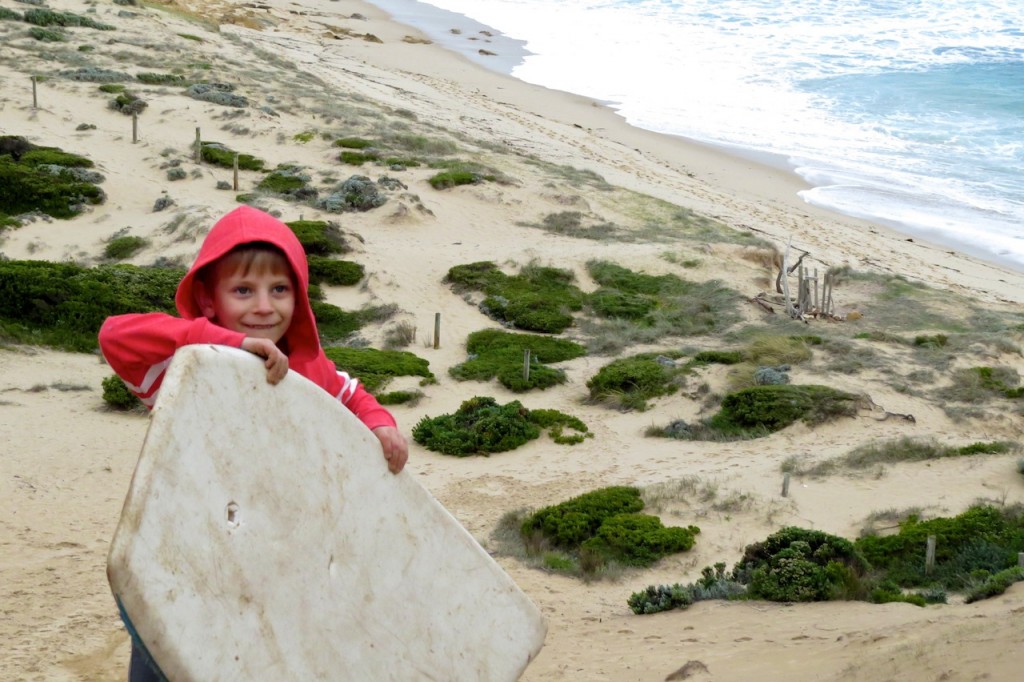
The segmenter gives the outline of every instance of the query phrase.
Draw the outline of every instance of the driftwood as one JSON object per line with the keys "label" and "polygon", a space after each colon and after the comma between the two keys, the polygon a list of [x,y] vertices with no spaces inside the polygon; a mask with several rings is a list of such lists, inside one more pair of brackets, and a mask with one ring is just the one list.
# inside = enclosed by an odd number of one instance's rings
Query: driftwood
{"label": "driftwood", "polygon": [[[802,264],[810,252],[802,251],[794,264],[790,266],[789,261],[792,244],[791,238],[784,252],[776,281],[776,293],[781,295],[781,303],[784,307],[788,316],[808,324],[810,319],[824,319],[830,321],[845,321],[844,317],[835,315],[832,294],[833,281],[831,273],[826,272],[823,280],[819,280],[816,268],[810,276]],[[768,305],[776,305],[773,301],[769,301],[763,293],[750,300],[768,311]],[[795,300],[790,292],[789,277],[794,271],[798,272],[798,283]]]}

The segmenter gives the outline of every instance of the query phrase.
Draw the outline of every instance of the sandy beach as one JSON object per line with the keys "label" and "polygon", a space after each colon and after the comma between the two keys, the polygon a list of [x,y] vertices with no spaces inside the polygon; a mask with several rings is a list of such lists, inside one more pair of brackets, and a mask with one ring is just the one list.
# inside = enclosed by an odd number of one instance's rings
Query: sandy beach
{"label": "sandy beach", "polygon": [[[519,82],[436,45],[368,3],[346,0],[299,0],[285,4],[187,0],[135,5],[49,0],[54,10],[89,14],[115,31],[69,28],[67,42],[43,43],[28,36],[28,24],[0,20],[0,132],[89,157],[105,178],[106,201],[71,220],[37,219],[0,233],[2,257],[99,264],[113,235],[143,236],[149,243],[126,263],[191,262],[207,229],[263,176],[242,170],[239,192],[217,188],[232,181],[232,170],[193,162],[196,133],[277,164],[299,164],[316,178],[391,175],[405,186],[372,212],[332,214],[270,196],[258,202],[286,219],[327,219],[339,222],[368,276],[356,287],[324,287],[327,301],[347,310],[392,303],[420,335],[409,350],[427,359],[438,380],[419,403],[392,409],[407,437],[420,418],[452,412],[474,394],[570,413],[587,423],[595,437],[569,449],[544,437],[494,457],[449,458],[412,443],[408,470],[468,529],[540,608],[548,623],[547,643],[521,679],[627,682],[679,679],[730,681],[1016,680],[1024,663],[1024,584],[983,602],[934,605],[712,601],[646,617],[632,614],[625,600],[648,585],[694,582],[705,565],[737,562],[746,546],[787,525],[811,528],[853,539],[879,511],[918,508],[927,517],[956,515],[977,502],[1007,506],[1024,502],[1019,453],[955,457],[794,479],[788,497],[781,496],[784,461],[826,462],[867,443],[903,437],[934,438],[954,446],[980,441],[1020,441],[1024,426],[1019,400],[997,400],[958,414],[937,397],[955,369],[986,365],[1024,373],[1020,319],[1024,274],[875,225],[820,210],[799,200],[800,179],[778,167],[630,127],[601,103]],[[792,370],[794,383],[817,383],[868,396],[878,409],[814,428],[799,423],[765,438],[724,443],[644,437],[649,426],[706,416],[696,384],[725,392],[728,368],[714,365],[680,393],[655,400],[648,411],[620,411],[587,401],[586,381],[613,357],[591,354],[566,363],[567,384],[515,395],[496,383],[457,382],[447,370],[466,359],[466,335],[497,325],[442,281],[452,266],[490,260],[511,272],[530,262],[570,269],[584,290],[593,290],[585,263],[606,259],[641,272],[724,282],[742,295],[740,326],[771,323],[778,334],[844,334],[852,348],[876,358],[859,371],[839,371],[825,353]],[[147,415],[107,410],[99,384],[112,373],[99,355],[12,344],[0,341],[0,680],[124,680],[130,647],[105,578],[107,552],[147,426]],[[497,550],[492,534],[504,514],[519,509],[533,510],[608,485],[667,486],[682,482],[691,489],[658,512],[666,524],[701,527],[695,548],[611,580],[584,581],[546,571]],[[805,266],[901,276],[929,291],[928,306],[970,330],[982,311],[1019,320],[997,343],[968,331],[956,357],[915,384],[897,381],[912,352],[876,341],[884,334],[932,334],[939,327],[899,328],[905,299],[884,299],[872,283],[836,287],[837,321],[782,322],[748,299],[775,289],[769,246],[784,248],[807,252]],[[462,156],[500,171],[509,181],[434,190],[430,168],[343,167],[332,139],[388,133],[448,140]],[[132,85],[148,102],[133,143],[132,119],[110,108],[97,83],[71,80],[59,72],[90,65],[136,73],[182,71],[235,85],[251,104],[238,110],[189,98],[176,86]],[[536,228],[548,214],[571,210],[620,227],[629,239],[584,240]],[[675,206],[713,219],[746,240],[687,236],[650,226]],[[671,348],[723,349],[741,346],[740,336],[723,334],[628,348],[623,354]],[[444,321],[437,349],[424,341],[438,312]],[[386,323],[359,332],[370,345],[381,346]],[[24,13],[28,4],[0,0],[0,7]],[[168,168],[185,168],[185,179],[169,181]],[[405,376],[390,388],[417,387]],[[883,418],[883,413],[913,415],[913,420]],[[33,106],[32,74],[41,78]]]}

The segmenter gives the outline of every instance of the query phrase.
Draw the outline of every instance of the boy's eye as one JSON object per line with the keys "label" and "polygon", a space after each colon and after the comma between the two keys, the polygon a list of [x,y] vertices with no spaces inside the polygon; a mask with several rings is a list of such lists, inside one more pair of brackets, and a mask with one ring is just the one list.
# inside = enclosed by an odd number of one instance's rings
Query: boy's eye
{"label": "boy's eye", "polygon": [[280,284],[273,288],[274,293],[287,293],[290,289],[289,285],[284,284]]}
{"label": "boy's eye", "polygon": [[246,286],[238,286],[235,288],[235,292],[242,295],[246,295],[246,294],[250,293],[250,288]]}

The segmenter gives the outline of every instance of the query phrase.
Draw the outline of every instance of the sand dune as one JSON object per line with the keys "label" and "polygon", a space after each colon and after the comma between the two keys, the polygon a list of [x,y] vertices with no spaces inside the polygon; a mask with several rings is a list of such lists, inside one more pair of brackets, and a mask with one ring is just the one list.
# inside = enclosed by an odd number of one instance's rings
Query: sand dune
{"label": "sand dune", "polygon": [[[797,425],[764,439],[719,443],[645,438],[647,426],[702,416],[696,385],[726,386],[725,368],[711,368],[678,395],[657,400],[647,412],[621,412],[585,402],[587,379],[611,358],[591,355],[566,363],[569,383],[543,392],[512,394],[496,384],[458,383],[446,370],[465,359],[465,335],[495,324],[441,282],[450,266],[489,259],[511,269],[533,261],[571,269],[586,283],[585,261],[604,258],[644,272],[724,281],[747,297],[772,288],[773,273],[742,243],[644,230],[654,205],[683,207],[782,249],[790,240],[816,269],[845,265],[929,285],[949,317],[966,320],[977,307],[1017,315],[1024,297],[1024,274],[806,205],[797,198],[798,180],[782,171],[683,140],[635,130],[597,102],[520,83],[443,50],[365,2],[300,0],[286,4],[188,0],[140,6],[98,1],[93,16],[117,30],[69,29],[66,43],[41,43],[27,36],[27,23],[0,21],[0,131],[90,157],[105,176],[106,202],[69,221],[39,219],[0,236],[0,252],[8,258],[99,263],[107,239],[122,233],[146,237],[150,245],[128,261],[145,266],[160,258],[188,264],[211,222],[236,205],[230,171],[192,161],[195,132],[276,164],[300,164],[315,178],[390,174],[407,186],[374,212],[331,215],[278,199],[260,200],[284,219],[325,218],[340,221],[369,277],[357,288],[327,288],[328,300],[347,309],[392,302],[421,333],[414,350],[440,379],[418,405],[394,408],[406,434],[420,418],[450,412],[472,394],[562,410],[585,420],[596,437],[570,449],[544,438],[491,458],[450,459],[413,444],[409,470],[485,545],[506,511],[538,508],[605,485],[653,485],[692,477],[730,505],[683,498],[661,512],[667,523],[702,527],[695,549],[615,580],[586,582],[533,568],[509,555],[496,558],[540,607],[550,623],[546,645],[523,680],[655,681],[669,678],[701,680],[1014,680],[1020,677],[1024,586],[980,603],[915,607],[907,604],[711,602],[652,616],[633,616],[625,599],[647,585],[694,581],[707,564],[736,562],[745,546],[788,524],[855,538],[872,512],[918,507],[930,515],[955,515],[980,499],[999,504],[1024,502],[1024,478],[1016,471],[1017,454],[961,457],[793,480],[789,497],[781,497],[782,463],[792,455],[810,463],[835,458],[864,443],[903,436],[935,437],[952,444],[1021,438],[1024,423],[1013,405],[985,406],[984,415],[955,422],[923,383],[917,391],[898,391],[885,373],[901,363],[899,351],[877,347],[891,362],[860,372],[831,372],[827,357],[794,369],[794,379],[870,395],[879,410],[913,415],[915,420],[882,419],[879,411],[814,428]],[[106,552],[147,424],[146,416],[105,411],[98,386],[111,373],[99,357],[8,344],[0,347],[0,674],[4,680],[107,680],[124,678],[130,646],[105,581]],[[331,139],[373,132],[443,138],[510,180],[437,192],[427,182],[430,168],[341,167]],[[148,102],[134,143],[130,118],[111,110],[96,84],[63,79],[60,63],[165,73],[175,66],[236,84],[252,105],[236,110],[188,98],[175,86],[134,86]],[[899,316],[900,301],[880,302],[868,286],[849,285],[835,292],[840,313],[858,309],[862,320],[777,327],[787,333],[812,334],[839,323],[884,332],[883,320]],[[629,240],[580,240],[528,226],[570,209],[622,226]],[[1016,348],[977,347],[951,367],[997,363],[1024,373],[1018,330]],[[730,341],[704,337],[671,341],[676,347],[721,348]],[[422,343],[437,312],[443,319],[439,350]],[[760,324],[768,315],[756,305],[744,304],[743,320]],[[261,174],[242,171],[239,192],[251,191]],[[57,11],[85,12],[82,3],[51,0]],[[37,87],[38,107],[32,107],[31,74],[48,76]],[[362,335],[376,345],[384,331],[370,327]],[[28,4],[0,0],[0,6],[23,13]],[[187,170],[184,180],[167,179],[173,166]],[[153,203],[166,195],[173,205],[156,212]],[[933,373],[935,388],[945,383],[947,370]]]}

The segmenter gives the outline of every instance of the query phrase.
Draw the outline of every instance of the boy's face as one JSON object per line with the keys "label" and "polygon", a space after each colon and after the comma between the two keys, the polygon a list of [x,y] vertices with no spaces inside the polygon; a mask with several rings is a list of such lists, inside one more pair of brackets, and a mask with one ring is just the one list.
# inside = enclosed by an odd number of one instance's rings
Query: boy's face
{"label": "boy's face", "polygon": [[212,276],[206,286],[200,286],[199,304],[204,315],[221,326],[257,338],[266,338],[277,344],[286,333],[292,320],[295,307],[295,289],[290,273],[279,268],[263,267],[252,267],[246,271],[231,263],[220,262],[213,266]]}

